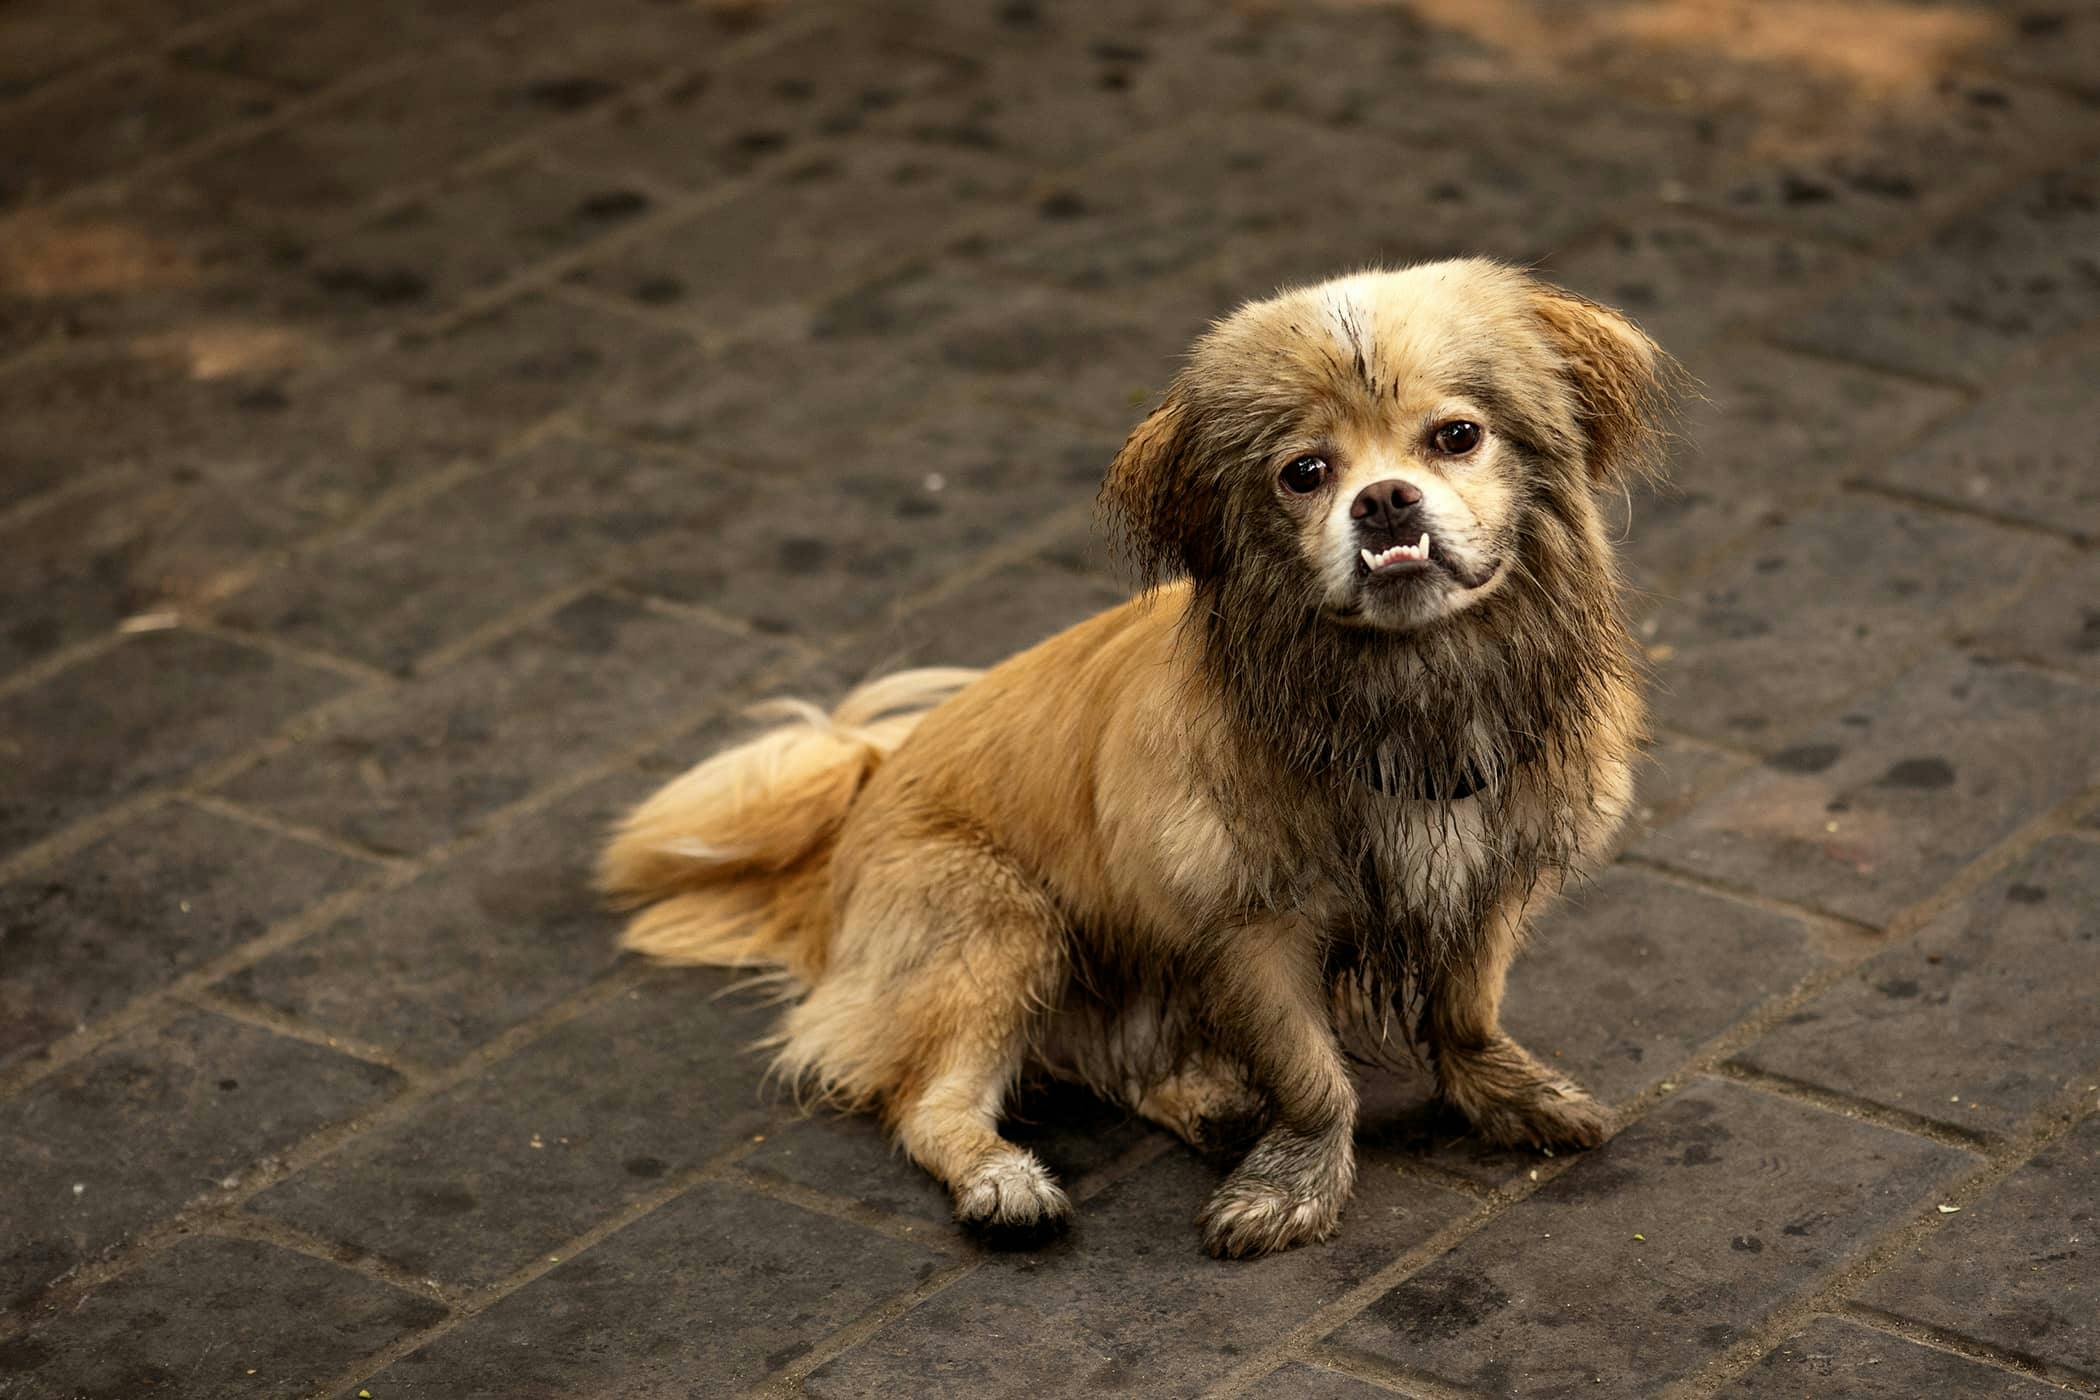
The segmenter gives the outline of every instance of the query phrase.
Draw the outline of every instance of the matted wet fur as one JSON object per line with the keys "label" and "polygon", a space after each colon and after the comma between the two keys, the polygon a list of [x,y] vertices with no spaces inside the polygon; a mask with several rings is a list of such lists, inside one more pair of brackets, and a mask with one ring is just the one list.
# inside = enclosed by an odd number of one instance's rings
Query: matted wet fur
{"label": "matted wet fur", "polygon": [[947,1184],[964,1223],[1021,1232],[1061,1225],[1070,1205],[1042,1163],[998,1134],[1007,1094],[1026,1072],[1073,1078],[1202,1144],[1251,1122],[1260,1135],[1199,1216],[1205,1246],[1220,1256],[1257,1254],[1330,1235],[1351,1189],[1357,1097],[1348,1060],[1420,1050],[1446,1099],[1497,1144],[1590,1147],[1610,1131],[1606,1110],[1511,1041],[1498,1025],[1503,982],[1531,914],[1605,847],[1626,812],[1643,711],[1597,495],[1656,465],[1671,363],[1624,317],[1489,261],[1463,260],[1351,277],[1248,305],[1214,326],[1109,469],[1102,500],[1148,591],[986,672],[902,672],[716,756],[638,809],[605,853],[604,887],[641,911],[625,944],[666,960],[768,968],[793,989],[777,1042],[780,1069],[835,1102],[879,1111],[908,1154]]}

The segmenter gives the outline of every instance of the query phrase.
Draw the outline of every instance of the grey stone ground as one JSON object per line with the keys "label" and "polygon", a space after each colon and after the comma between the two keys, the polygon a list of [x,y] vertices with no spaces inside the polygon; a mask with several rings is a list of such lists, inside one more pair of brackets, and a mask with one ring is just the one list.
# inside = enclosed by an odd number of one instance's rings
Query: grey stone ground
{"label": "grey stone ground", "polygon": [[[2100,1395],[2100,270],[2100,10],[2087,1],[1313,5],[1005,0],[710,5],[662,0],[11,0],[0,13],[0,1395],[14,1398],[1097,1395]],[[1470,251],[1520,258],[1642,317],[1707,386],[1669,492],[1633,501],[1629,544],[1661,720],[1639,829],[1620,863],[1552,919],[1515,979],[1515,1028],[1625,1110],[1624,1134],[1582,1160],[1487,1154],[1429,1110],[1421,1081],[1369,1083],[1362,1186],[1337,1242],[1246,1265],[1206,1260],[1190,1222],[1219,1168],[1097,1105],[1042,1101],[1023,1124],[1083,1202],[1075,1234],[1036,1255],[982,1252],[864,1122],[802,1117],[759,1093],[761,1010],[617,958],[584,872],[606,818],[708,747],[740,702],[784,689],[823,694],[885,662],[991,660],[1121,596],[1088,540],[1092,483],[1192,331],[1238,298],[1354,265]]]}

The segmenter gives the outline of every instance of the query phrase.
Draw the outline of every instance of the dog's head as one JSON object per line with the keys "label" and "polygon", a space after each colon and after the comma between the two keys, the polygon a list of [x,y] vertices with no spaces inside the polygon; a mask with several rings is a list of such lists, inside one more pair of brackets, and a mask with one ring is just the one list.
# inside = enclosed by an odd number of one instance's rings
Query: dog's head
{"label": "dog's head", "polygon": [[1622,315],[1489,260],[1467,259],[1351,276],[1244,306],[1202,336],[1160,407],[1134,431],[1109,472],[1102,499],[1148,580],[1186,571],[1201,582],[1260,570],[1268,597],[1283,589],[1337,623],[1401,632],[1459,614],[1503,589],[1513,577],[1609,572],[1604,543],[1594,492],[1656,467],[1674,365]]}

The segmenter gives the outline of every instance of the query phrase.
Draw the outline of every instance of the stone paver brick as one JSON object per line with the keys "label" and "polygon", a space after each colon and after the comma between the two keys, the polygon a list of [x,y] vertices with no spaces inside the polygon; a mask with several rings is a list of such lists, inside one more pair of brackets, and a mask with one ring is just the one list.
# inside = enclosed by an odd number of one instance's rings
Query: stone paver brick
{"label": "stone paver brick", "polygon": [[767,1128],[784,1110],[760,1094],[764,1059],[748,1050],[769,1019],[762,1007],[716,996],[732,979],[711,972],[660,975],[567,1022],[483,1074],[445,1091],[400,1120],[372,1130],[334,1155],[256,1197],[247,1208],[451,1285],[482,1287],[496,1282],[664,1185],[664,1180]]}
{"label": "stone paver brick", "polygon": [[54,501],[0,532],[0,592],[10,600],[9,616],[0,625],[0,674],[105,633],[128,617],[143,613],[182,610],[210,597],[227,577],[298,532],[298,524],[248,495],[206,479],[167,481],[127,470]]}
{"label": "stone paver brick", "polygon": [[263,1244],[216,1238],[187,1238],[150,1258],[138,1268],[95,1289],[82,1302],[37,1332],[0,1343],[0,1396],[104,1400],[150,1395],[157,1400],[218,1400],[231,1395],[303,1395],[349,1364],[443,1318],[444,1306],[324,1262]]}
{"label": "stone paver brick", "polygon": [[89,7],[72,0],[24,0],[0,12],[0,99],[11,99],[33,90],[37,85],[114,49],[133,33],[124,16],[105,7]]}
{"label": "stone paver brick", "polygon": [[259,1158],[282,1151],[316,1130],[342,1121],[386,1096],[400,1083],[393,1071],[210,1015],[189,1013],[159,1028],[135,1032],[0,1104],[0,1180],[8,1184],[0,1203],[0,1307],[17,1308],[48,1284],[217,1187],[234,1187]]}
{"label": "stone paver brick", "polygon": [[1390,1173],[1365,1173],[1334,1242],[1224,1269],[1204,1255],[1191,1221],[1218,1174],[1186,1153],[1173,1151],[1080,1208],[1069,1242],[1032,1254],[988,1257],[974,1272],[811,1374],[804,1388],[824,1400],[920,1393],[995,1396],[1096,1396],[1121,1390],[1161,1396],[1198,1395],[1245,1356],[1279,1339],[1398,1253],[1467,1212],[1463,1197]]}
{"label": "stone paver brick", "polygon": [[2038,342],[2100,318],[2100,175],[2090,167],[2067,166],[2040,176],[1937,231],[1908,254],[1875,267],[1837,296],[1787,329],[1789,339],[1833,354],[1953,378],[1986,380],[2012,364]]}
{"label": "stone paver brick", "polygon": [[1758,770],[1725,787],[1674,824],[1641,841],[1636,851],[1670,865],[1878,925],[1935,891],[1960,869],[2027,821],[2093,784],[2100,761],[2100,691],[2017,667],[1951,655],[1933,658],[1831,722],[1789,737]]}
{"label": "stone paver brick", "polygon": [[2036,369],[1999,388],[1966,413],[1929,434],[1910,450],[1864,473],[1875,482],[1966,508],[2080,534],[2087,540],[2100,539],[2100,477],[2094,444],[2100,440],[2100,401],[2089,390],[2100,377],[2100,335],[2075,344]]}
{"label": "stone paver brick", "polygon": [[316,240],[303,262],[304,294],[282,309],[286,317],[379,325],[402,316],[434,314],[472,293],[482,292],[544,260],[576,252],[654,210],[654,197],[624,180],[594,172],[569,170],[524,156],[467,172]]}
{"label": "stone paver brick", "polygon": [[619,82],[576,72],[566,60],[529,62],[469,42],[428,56],[404,70],[326,102],[325,117],[274,127],[249,139],[214,149],[167,178],[235,210],[306,219],[349,214],[390,192],[441,175],[464,160],[542,124],[600,103],[619,91]]}
{"label": "stone paver brick", "polygon": [[410,854],[470,830],[483,818],[553,779],[632,745],[652,729],[706,709],[709,698],[734,685],[775,654],[765,645],[692,621],[659,615],[642,606],[593,593],[451,665],[335,717],[328,730],[253,766],[225,783],[220,794],[306,825],[327,829],[377,851]]}
{"label": "stone paver brick", "polygon": [[134,347],[97,346],[80,353],[37,357],[0,367],[0,414],[12,427],[0,449],[0,506],[13,506],[62,483],[74,480],[83,469],[140,458],[148,448],[190,420],[198,393],[184,356],[143,352]]}
{"label": "stone paver brick", "polygon": [[1822,1317],[1781,1343],[1750,1372],[1720,1393],[1730,1400],[1800,1400],[1840,1394],[1851,1400],[1913,1400],[1926,1396],[1990,1397],[1994,1400],[2046,1400],[2063,1395],[2059,1389],[1949,1352],[1929,1348],[1840,1319]]}
{"label": "stone paver brick", "polygon": [[2047,543],[2010,529],[1870,499],[1841,499],[1807,511],[1781,511],[1770,528],[1752,539],[1743,558],[1688,587],[1682,599],[1656,608],[1656,630],[1644,633],[1654,665],[1653,711],[1661,724],[1751,747],[1768,747],[1896,673],[1965,617],[1979,617],[2032,582],[2058,555]]}
{"label": "stone paver brick", "polygon": [[861,641],[826,663],[826,672],[841,689],[892,671],[917,666],[993,666],[1100,612],[1129,600],[1132,590],[1098,571],[1096,557],[1076,547],[1076,539],[998,568],[992,575],[961,585],[901,617],[870,630]]}
{"label": "stone paver brick", "polygon": [[1635,808],[1624,838],[1628,843],[1675,820],[1718,786],[1741,771],[1749,761],[1729,753],[1668,736],[1652,742],[1636,772]]}
{"label": "stone paver brick", "polygon": [[1793,1294],[1829,1275],[1851,1252],[1912,1211],[1930,1188],[1958,1167],[1961,1155],[1927,1142],[1720,1082],[1702,1081],[1676,1096],[1377,1301],[1335,1333],[1334,1342],[1415,1372],[1491,1394],[1555,1397],[1622,1391],[1649,1393],[1719,1354]]}
{"label": "stone paver brick", "polygon": [[219,989],[329,1031],[381,1045],[423,1064],[448,1063],[603,975],[614,964],[617,923],[593,889],[592,871],[600,836],[663,777],[628,769],[558,801],[551,808],[486,837],[437,870],[361,905],[344,918],[218,983]]}
{"label": "stone paver brick", "polygon": [[[669,186],[702,191],[749,172],[778,172],[825,159],[851,161],[858,142],[843,142],[876,114],[930,88],[968,83],[976,66],[964,56],[945,52],[925,34],[884,35],[876,6],[831,17],[724,62],[711,47],[689,50],[683,57],[695,70],[659,94],[614,103],[601,118],[554,136],[548,147],[557,157],[587,169],[628,174]],[[944,162],[932,151],[926,163],[938,169]]]}
{"label": "stone paver brick", "polygon": [[245,19],[178,46],[170,55],[178,64],[282,87],[297,94],[318,90],[382,64],[439,49],[451,41],[469,36],[521,5],[525,0],[465,0],[436,7],[413,0],[364,0],[354,8],[324,0],[303,0],[287,7],[267,7]]}
{"label": "stone paver brick", "polygon": [[1861,1300],[1886,1313],[1979,1340],[2013,1355],[2067,1368],[2091,1380],[2100,1380],[2100,1251],[2095,1248],[2100,1216],[2094,1183],[2100,1180],[2100,1117],[2088,1117],[2074,1130],[1925,1237],[1861,1290]]}
{"label": "stone paver brick", "polygon": [[2072,837],[2054,840],[1802,1009],[1737,1057],[1751,1066],[1979,1132],[2014,1133],[2043,1107],[2100,1071],[2100,1009],[2090,994],[2100,975],[2100,846]]}
{"label": "stone paver brick", "polygon": [[[2068,155],[2090,140],[2091,112],[2088,104],[2031,83],[2008,83],[1993,75],[1971,72],[1962,60],[1940,57],[1931,83],[1914,80],[1897,93],[1877,92],[1869,82],[1835,106],[1814,93],[1802,93],[1797,109],[1779,118],[1792,131],[1765,131],[1718,193],[1695,192],[1697,202],[1809,232],[1864,243],[1879,243],[1966,202],[2004,179],[2007,173],[2058,152]],[[1885,270],[1904,268],[1951,291],[1965,273],[1981,288],[1965,258],[1993,247],[1995,237],[1952,234],[1936,258],[1918,255],[1883,265],[1868,284],[1886,290],[1897,286]],[[1854,352],[1866,343],[1912,355],[1966,357],[1974,352],[1929,340],[1934,332],[1976,329],[1965,313],[1983,309],[1989,298],[1964,298],[1957,323],[1914,322],[1910,350],[1899,348],[1900,333],[1872,329],[1843,343]],[[1846,328],[1833,319],[1825,322],[1837,344]],[[2011,202],[2001,198],[1984,201],[1995,210]],[[2000,286],[2018,293],[2010,278]]]}
{"label": "stone paver brick", "polygon": [[51,195],[120,171],[241,122],[267,115],[275,104],[267,94],[211,78],[152,63],[110,69],[0,115],[0,146],[11,152],[5,183],[0,186],[0,209]]}
{"label": "stone paver brick", "polygon": [[1302,1363],[1292,1363],[1262,1378],[1255,1392],[1273,1400],[1389,1400],[1394,1392],[1334,1371]]}
{"label": "stone paver brick", "polygon": [[[960,234],[959,226],[1009,207],[1027,188],[1028,172],[979,153],[862,142],[794,154],[731,201],[710,204],[686,219],[656,230],[566,275],[567,282],[631,301],[709,332],[763,314],[793,321],[805,301],[818,299],[900,259],[930,260]],[[866,235],[849,241],[833,235],[845,223]]]}
{"label": "stone paver brick", "polygon": [[[895,664],[991,664],[1127,596],[1115,587],[1040,559],[959,589],[931,619],[888,620],[900,602],[928,589],[976,556],[1039,524],[1052,510],[1085,506],[1107,455],[1061,442],[1054,427],[1007,423],[994,410],[963,408],[937,431],[901,430],[870,444],[866,458],[822,483],[809,479],[758,480],[739,494],[740,528],[707,550],[674,536],[637,551],[639,559],[620,576],[629,587],[657,597],[703,604],[747,622],[763,633],[822,638],[873,628],[867,640],[837,665],[854,680]],[[817,498],[848,506],[804,511],[797,504]],[[965,614],[968,630],[940,627]]]}
{"label": "stone paver brick", "polygon": [[2086,554],[2064,561],[2017,602],[1974,626],[1964,640],[1972,648],[1990,654],[2027,659],[2100,677],[2100,555]]}
{"label": "stone paver brick", "polygon": [[40,684],[0,700],[0,752],[11,771],[0,801],[0,852],[26,845],[108,805],[160,784],[177,781],[214,760],[247,748],[302,712],[358,685],[338,672],[307,666],[254,648],[181,629],[128,636],[108,650],[72,665]]}
{"label": "stone paver brick", "polygon": [[306,518],[337,519],[369,504],[377,496],[460,459],[484,459],[553,412],[574,407],[688,347],[685,338],[614,315],[539,295],[525,295],[435,331],[408,332],[379,357],[297,376],[269,378],[215,398],[171,449],[177,461]]}
{"label": "stone paver brick", "polygon": [[0,886],[0,1065],[11,1064],[260,935],[273,924],[373,875],[372,866],[179,803],[153,811],[58,862]]}
{"label": "stone paver brick", "polygon": [[384,517],[263,574],[216,609],[222,620],[327,652],[406,672],[423,656],[544,597],[617,569],[623,560],[660,544],[668,554],[707,556],[746,501],[702,461],[562,435],[540,440],[489,463],[486,469],[400,514]]}
{"label": "stone paver brick", "polygon": [[934,1276],[946,1261],[930,1250],[717,1183],[705,1183],[545,1274],[483,1314],[341,1394],[448,1400],[603,1393],[609,1384],[623,1397],[733,1394],[806,1353],[822,1336]]}
{"label": "stone paver brick", "polygon": [[1725,226],[1672,208],[1628,220],[1568,251],[1551,253],[1540,266],[1541,273],[1559,284],[1625,311],[1663,346],[1681,359],[1720,340],[1734,325],[1759,323],[1789,301],[1857,275],[1863,261],[1858,255],[1791,231]]}
{"label": "stone paver brick", "polygon": [[1728,343],[1686,352],[1685,367],[1700,383],[1696,395],[1684,404],[1665,485],[1635,490],[1628,520],[1619,501],[1606,501],[1635,583],[1671,598],[1684,592],[1683,577],[1718,548],[1796,518],[1840,483],[1863,473],[1917,431],[1962,407],[1959,394],[1868,371],[1747,344]]}
{"label": "stone paver brick", "polygon": [[1511,1034],[1608,1101],[1623,1101],[1673,1074],[1703,1044],[1798,983],[1825,962],[1805,926],[1793,919],[1670,882],[1652,873],[1618,867],[1567,897],[1547,915],[1513,969],[1506,1015]]}

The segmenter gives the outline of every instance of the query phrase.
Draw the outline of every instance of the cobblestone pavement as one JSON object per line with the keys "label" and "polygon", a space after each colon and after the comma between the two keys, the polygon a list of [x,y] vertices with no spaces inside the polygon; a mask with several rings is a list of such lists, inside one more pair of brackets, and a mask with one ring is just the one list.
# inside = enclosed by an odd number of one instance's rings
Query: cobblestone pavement
{"label": "cobblestone pavement", "polygon": [[[0,27],[0,1397],[1263,1396],[2100,1394],[2100,8],[2089,0],[1253,3],[1201,0],[698,3],[664,0],[7,0]],[[1419,1078],[1368,1082],[1362,1184],[1338,1241],[1245,1265],[1205,1259],[1190,1223],[1219,1167],[1092,1102],[1033,1101],[1018,1125],[1074,1187],[1076,1232],[1037,1254],[992,1254],[956,1233],[939,1193],[860,1121],[801,1116],[760,1090],[763,1008],[617,957],[585,872],[607,818],[708,748],[741,703],[910,661],[987,662],[1123,596],[1088,534],[1097,474],[1204,319],[1286,280],[1459,251],[1502,254],[1636,313],[1704,382],[1670,490],[1631,501],[1628,545],[1660,719],[1638,827],[1618,865],[1551,917],[1513,982],[1513,1029],[1623,1109],[1625,1132],[1581,1159],[1486,1153],[1433,1110]]]}

